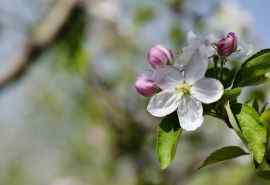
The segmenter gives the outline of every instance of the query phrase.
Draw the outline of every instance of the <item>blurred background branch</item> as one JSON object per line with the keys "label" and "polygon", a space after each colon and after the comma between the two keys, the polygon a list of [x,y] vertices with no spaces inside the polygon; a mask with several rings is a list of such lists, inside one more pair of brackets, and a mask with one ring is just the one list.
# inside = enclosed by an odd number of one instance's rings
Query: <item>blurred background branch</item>
{"label": "blurred background branch", "polygon": [[30,67],[32,62],[44,51],[59,37],[61,37],[61,33],[67,31],[62,29],[65,28],[65,24],[68,24],[70,16],[75,9],[83,9],[82,1],[74,0],[58,0],[57,2],[49,12],[46,17],[42,18],[39,24],[35,26],[35,27],[30,34],[29,38],[24,45],[21,51],[15,53],[12,59],[12,67],[2,75],[0,77],[0,90],[19,79],[26,73],[28,68]]}

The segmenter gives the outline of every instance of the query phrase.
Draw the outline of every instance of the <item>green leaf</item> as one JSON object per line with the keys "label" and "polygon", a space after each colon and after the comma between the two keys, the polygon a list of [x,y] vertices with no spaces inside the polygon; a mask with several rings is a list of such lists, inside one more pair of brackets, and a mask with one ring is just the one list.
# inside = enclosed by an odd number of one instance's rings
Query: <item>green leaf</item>
{"label": "green leaf", "polygon": [[239,157],[245,155],[249,155],[244,150],[237,146],[228,146],[217,150],[209,155],[205,161],[203,163],[200,168],[202,168],[208,165],[209,165],[220,162],[231,159]]}
{"label": "green leaf", "polygon": [[264,49],[247,59],[243,64],[241,68],[237,74],[235,82],[234,87],[240,87],[252,85],[257,85],[265,82],[270,81],[270,49]]}
{"label": "green leaf", "polygon": [[159,126],[157,130],[156,141],[156,154],[160,163],[161,170],[162,169],[166,169],[170,164],[174,158],[178,141],[182,132],[182,129],[180,128],[178,119],[177,114],[173,113],[175,114],[170,115],[163,119]]}
{"label": "green leaf", "polygon": [[251,151],[256,162],[259,164],[263,161],[266,149],[267,137],[267,129],[266,127],[261,120],[257,112],[251,107],[247,105],[242,105],[240,113],[236,113],[236,117],[238,122],[244,138],[247,143],[248,146]]}
{"label": "green leaf", "polygon": [[[261,121],[265,123],[268,131],[268,137],[267,141],[268,140],[266,148],[265,160],[269,161],[267,162],[270,163],[270,108],[269,108],[265,110],[264,111],[260,116]],[[268,163],[269,169],[268,168],[269,172],[270,174],[270,167]]]}

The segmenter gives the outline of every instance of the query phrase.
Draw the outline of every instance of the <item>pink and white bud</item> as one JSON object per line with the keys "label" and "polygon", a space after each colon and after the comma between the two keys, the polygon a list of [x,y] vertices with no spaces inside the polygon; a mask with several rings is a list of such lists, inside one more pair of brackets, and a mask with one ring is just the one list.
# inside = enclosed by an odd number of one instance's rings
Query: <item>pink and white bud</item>
{"label": "pink and white bud", "polygon": [[150,77],[146,75],[142,75],[138,77],[136,83],[135,82],[135,87],[138,93],[144,96],[148,97],[153,95],[158,92],[159,92],[160,89],[159,88],[156,84],[154,80]]}
{"label": "pink and white bud", "polygon": [[159,68],[165,65],[169,65],[172,64],[173,60],[174,57],[172,51],[168,49],[161,45],[157,45],[153,47],[149,50],[148,55],[149,56],[147,56],[149,64],[155,69]]}
{"label": "pink and white bud", "polygon": [[219,41],[216,45],[217,47],[217,51],[220,56],[228,56],[237,50],[237,38],[235,33],[231,32],[229,33],[228,33],[226,37],[225,37],[220,40]]}

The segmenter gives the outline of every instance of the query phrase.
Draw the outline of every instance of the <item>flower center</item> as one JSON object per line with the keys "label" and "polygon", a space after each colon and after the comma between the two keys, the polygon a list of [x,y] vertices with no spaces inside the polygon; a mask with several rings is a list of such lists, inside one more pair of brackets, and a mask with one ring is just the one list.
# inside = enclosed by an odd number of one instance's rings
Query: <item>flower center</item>
{"label": "flower center", "polygon": [[185,83],[184,83],[177,85],[175,89],[178,93],[189,94],[190,92],[191,86]]}

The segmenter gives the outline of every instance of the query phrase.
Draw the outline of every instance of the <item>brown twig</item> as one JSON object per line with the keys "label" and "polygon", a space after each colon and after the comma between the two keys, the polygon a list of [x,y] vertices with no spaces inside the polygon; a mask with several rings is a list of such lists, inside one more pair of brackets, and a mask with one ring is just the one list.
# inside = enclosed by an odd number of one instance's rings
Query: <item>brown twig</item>
{"label": "brown twig", "polygon": [[82,1],[78,0],[58,0],[48,15],[44,19],[40,21],[40,24],[36,26],[36,27],[30,35],[29,39],[24,45],[24,46],[19,53],[18,51],[12,59],[12,65],[10,69],[0,76],[0,90],[8,86],[14,82],[20,79],[25,74],[27,70],[35,60],[38,56],[52,44],[54,40],[55,40],[60,36],[61,30],[65,24],[68,20],[72,12],[76,8],[82,8]]}

